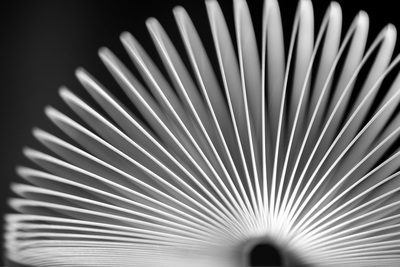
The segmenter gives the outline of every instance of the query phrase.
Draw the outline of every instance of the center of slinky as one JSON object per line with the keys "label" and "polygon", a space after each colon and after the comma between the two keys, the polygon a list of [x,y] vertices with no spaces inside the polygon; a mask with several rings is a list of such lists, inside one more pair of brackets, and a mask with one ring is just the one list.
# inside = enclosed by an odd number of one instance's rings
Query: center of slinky
{"label": "center of slinky", "polygon": [[242,249],[242,262],[245,267],[279,267],[277,266],[286,267],[308,267],[308,265],[303,264],[295,255],[282,246],[269,239],[255,239],[251,240],[245,244]]}

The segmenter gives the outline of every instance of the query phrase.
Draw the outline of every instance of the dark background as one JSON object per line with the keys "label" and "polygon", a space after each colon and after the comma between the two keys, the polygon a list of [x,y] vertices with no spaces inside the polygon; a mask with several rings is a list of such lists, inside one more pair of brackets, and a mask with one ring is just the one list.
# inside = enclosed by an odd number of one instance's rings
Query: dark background
{"label": "dark background", "polygon": [[[204,38],[210,38],[208,21],[203,0],[155,0],[125,2],[113,1],[63,1],[42,0],[38,1],[15,1],[3,2],[0,8],[0,147],[0,207],[1,215],[9,211],[6,202],[8,197],[12,196],[9,190],[9,183],[19,179],[14,172],[16,164],[30,164],[22,155],[21,150],[25,145],[41,150],[42,146],[32,137],[31,130],[35,125],[52,133],[59,133],[44,115],[43,110],[48,103],[68,114],[72,114],[58,96],[58,87],[65,85],[84,98],[89,99],[73,75],[75,70],[79,65],[85,68],[113,91],[114,84],[97,55],[97,50],[104,45],[109,48],[129,65],[129,61],[119,41],[119,34],[124,31],[129,31],[141,42],[151,55],[155,55],[155,51],[151,44],[145,25],[145,19],[152,16],[157,18],[174,40],[178,40],[178,47],[182,45],[180,42],[171,9],[178,4],[184,6]],[[345,30],[360,9],[365,10],[370,16],[370,40],[389,22],[400,27],[400,17],[396,3],[377,1],[370,3],[363,1],[343,1],[337,1],[342,5]],[[280,1],[285,33],[290,32],[297,1]],[[260,28],[261,22],[262,0],[248,0],[256,25],[256,31]],[[319,24],[330,1],[324,0],[317,0],[313,3],[315,10],[317,23]],[[232,1],[219,1],[227,17],[228,23],[232,23]],[[208,42],[205,47],[212,48],[212,43]]]}

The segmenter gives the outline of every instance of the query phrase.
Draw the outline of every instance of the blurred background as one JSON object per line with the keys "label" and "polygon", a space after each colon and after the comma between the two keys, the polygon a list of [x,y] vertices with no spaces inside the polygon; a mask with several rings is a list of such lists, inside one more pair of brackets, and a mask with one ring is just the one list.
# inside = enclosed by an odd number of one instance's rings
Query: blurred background
{"label": "blurred background", "polygon": [[[156,55],[145,25],[146,18],[153,17],[158,19],[170,35],[172,40],[177,40],[177,47],[183,49],[172,13],[172,8],[178,4],[185,7],[204,39],[210,40],[210,35],[204,0],[185,0],[107,1],[96,1],[92,0],[80,1],[75,0],[63,1],[40,0],[36,1],[6,1],[0,8],[0,147],[1,151],[0,172],[0,207],[1,215],[10,211],[6,203],[7,199],[13,195],[8,188],[11,181],[20,181],[14,172],[16,164],[34,166],[23,157],[21,149],[26,146],[46,151],[31,135],[32,127],[37,126],[54,134],[62,136],[56,127],[51,124],[43,112],[45,106],[50,105],[69,115],[75,116],[58,97],[58,87],[65,85],[77,94],[91,103],[90,97],[86,94],[75,78],[73,73],[77,67],[82,66],[107,86],[109,90],[118,95],[120,92],[105,69],[97,55],[98,49],[103,46],[108,47],[128,65],[132,66],[119,41],[119,34],[124,31],[129,31],[140,41],[150,55]],[[370,41],[389,21],[400,28],[400,19],[396,2],[348,1],[338,1],[343,8],[344,25],[346,29],[360,9],[365,10],[370,16]],[[285,33],[290,34],[297,1],[280,1]],[[256,31],[260,30],[261,22],[262,0],[248,0],[255,24]],[[315,8],[316,23],[319,24],[330,1],[326,0],[316,0],[313,4]],[[224,0],[219,2],[232,26],[232,2]],[[213,43],[209,41],[205,45],[212,50]],[[159,62],[157,57],[154,61]]]}

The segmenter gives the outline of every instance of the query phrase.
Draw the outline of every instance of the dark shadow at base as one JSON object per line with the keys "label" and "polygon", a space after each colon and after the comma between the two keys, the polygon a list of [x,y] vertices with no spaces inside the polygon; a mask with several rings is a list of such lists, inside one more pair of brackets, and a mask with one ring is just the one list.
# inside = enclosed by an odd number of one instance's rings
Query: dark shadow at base
{"label": "dark shadow at base", "polygon": [[244,266],[253,267],[312,267],[309,265],[304,263],[300,260],[292,253],[281,247],[276,245],[268,240],[254,240],[245,245],[243,252]]}
{"label": "dark shadow at base", "polygon": [[249,266],[255,267],[270,266],[283,266],[282,257],[282,256],[277,248],[270,244],[262,243],[254,246],[252,250],[250,251],[249,256]]}

